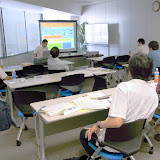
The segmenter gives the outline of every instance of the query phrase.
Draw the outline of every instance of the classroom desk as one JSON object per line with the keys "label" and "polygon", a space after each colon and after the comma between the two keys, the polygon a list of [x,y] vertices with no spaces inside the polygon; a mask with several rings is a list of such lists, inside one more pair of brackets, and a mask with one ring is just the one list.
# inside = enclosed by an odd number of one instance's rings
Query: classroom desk
{"label": "classroom desk", "polygon": [[100,62],[104,60],[103,59],[107,57],[104,56],[100,56],[102,57],[94,57],[86,58],[91,61],[91,67],[94,67],[94,63],[96,62]]}
{"label": "classroom desk", "polygon": [[18,65],[16,66],[9,66],[3,67],[3,71],[6,72],[12,72],[14,68],[15,71],[19,71],[23,70],[23,66],[22,65]]}
{"label": "classroom desk", "polygon": [[15,80],[5,80],[4,82],[7,86],[7,92],[8,102],[10,107],[11,113],[11,117],[13,122],[17,127],[19,126],[15,118],[14,119],[13,110],[13,103],[12,92],[17,89],[30,88],[28,87],[38,86],[46,84],[48,84],[60,82],[62,77],[65,76],[74,74],[78,74],[83,73],[85,76],[85,78],[93,77],[95,75],[105,75],[113,72],[115,71],[109,70],[104,70],[103,68],[99,68],[100,71],[93,71],[86,69],[77,70],[73,71],[57,73],[53,74],[42,75],[33,77],[33,78],[26,79],[22,78],[19,78]]}
{"label": "classroom desk", "polygon": [[[40,160],[46,160],[45,151],[45,144],[44,140],[45,136],[47,136],[58,133],[81,127],[97,122],[99,120],[105,120],[108,114],[108,109],[104,109],[102,110],[91,110],[84,112],[77,111],[68,115],[59,115],[52,117],[50,117],[44,113],[38,113],[39,117],[37,123],[38,121],[38,131],[40,146],[40,150],[39,156],[38,154]],[[84,94],[80,94],[72,96],[59,98],[56,99],[43,101],[39,102],[31,103],[31,106],[37,111],[42,107],[48,105],[52,105],[65,102],[72,102],[72,100],[76,99],[76,98],[85,96],[86,94],[85,92]],[[111,88],[113,89],[108,89],[102,90],[100,91],[107,95],[111,95],[114,92],[115,88]]]}

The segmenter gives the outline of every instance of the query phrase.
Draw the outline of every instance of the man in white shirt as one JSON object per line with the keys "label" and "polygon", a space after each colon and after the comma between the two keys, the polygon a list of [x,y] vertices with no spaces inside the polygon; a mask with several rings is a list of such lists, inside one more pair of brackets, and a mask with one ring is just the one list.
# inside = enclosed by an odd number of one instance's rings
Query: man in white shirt
{"label": "man in white shirt", "polygon": [[42,45],[41,45],[37,47],[36,48],[34,52],[33,51],[34,60],[34,64],[44,63],[42,62],[47,60],[45,59],[43,59],[43,51],[48,51],[48,46],[47,48],[48,42],[49,41],[45,39],[42,41]]}
{"label": "man in white shirt", "polygon": [[60,53],[58,48],[57,47],[53,47],[50,51],[51,56],[48,58],[47,62],[48,66],[48,70],[63,70],[68,71],[69,70],[69,66],[64,62],[58,58],[59,54]]}
{"label": "man in white shirt", "polygon": [[[137,53],[132,56],[129,61],[129,69],[132,80],[125,82],[120,83],[116,88],[115,92],[112,97],[112,100],[109,112],[107,119],[103,121],[99,121],[91,128],[87,128],[82,130],[80,136],[80,140],[87,153],[90,155],[92,155],[94,151],[88,146],[88,141],[92,141],[96,146],[96,143],[91,136],[96,133],[100,141],[104,141],[105,134],[106,128],[118,128],[122,126],[123,124],[141,119],[146,119],[149,121],[151,120],[156,109],[158,105],[158,99],[157,94],[153,89],[148,86],[146,81],[148,81],[152,73],[152,69],[153,65],[152,61],[146,54],[142,53]],[[110,152],[117,152],[107,147],[106,150]]]}
{"label": "man in white shirt", "polygon": [[146,44],[145,46],[145,40],[143,38],[139,38],[141,39],[138,39],[138,47],[135,53],[143,53],[148,54],[149,52],[149,48]]}

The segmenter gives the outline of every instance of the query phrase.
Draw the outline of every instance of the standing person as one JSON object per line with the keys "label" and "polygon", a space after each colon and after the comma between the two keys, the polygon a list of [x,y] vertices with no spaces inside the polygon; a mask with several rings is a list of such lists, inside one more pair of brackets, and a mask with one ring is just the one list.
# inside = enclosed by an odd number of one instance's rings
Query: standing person
{"label": "standing person", "polygon": [[152,41],[148,44],[149,48],[149,52],[150,51],[148,55],[152,60],[153,64],[152,75],[154,75],[154,71],[155,72],[157,67],[160,67],[160,56],[159,43],[156,41]]}
{"label": "standing person", "polygon": [[47,48],[48,42],[48,40],[47,39],[43,39],[42,43],[43,44],[37,47],[36,48],[34,52],[33,51],[34,60],[34,64],[38,64],[45,63],[42,61],[46,61],[46,57],[44,60],[43,55],[43,51],[48,51],[48,46]]}
{"label": "standing person", "polygon": [[69,66],[64,62],[58,58],[60,52],[58,48],[57,47],[53,47],[50,51],[51,56],[48,58],[47,62],[48,66],[48,70],[63,70],[68,71],[69,70]]}
{"label": "standing person", "polygon": [[145,40],[143,38],[139,38],[141,39],[138,39],[138,47],[135,53],[144,53],[148,54],[149,52],[149,48],[146,44],[145,46]]}
{"label": "standing person", "polygon": [[[117,128],[121,127],[124,123],[127,123],[135,121],[141,119],[147,119],[147,122],[151,120],[156,109],[158,105],[158,99],[157,94],[153,89],[149,87],[146,81],[148,81],[151,75],[152,71],[153,64],[152,61],[146,54],[142,53],[137,53],[132,56],[129,61],[129,69],[132,80],[125,82],[120,83],[116,88],[116,89],[112,97],[112,101],[110,106],[109,113],[107,119],[102,121],[98,121],[92,128],[87,128],[82,130],[80,136],[80,140],[82,144],[82,145],[88,154],[91,155],[94,153],[94,149],[93,151],[88,144],[88,141],[90,141],[95,145],[96,145],[96,141],[92,138],[92,134],[97,134],[99,141],[104,141],[105,133],[106,129],[109,128]],[[109,152],[116,152],[118,151],[112,149],[112,148],[107,147],[103,148]],[[87,156],[84,157],[87,159]]]}

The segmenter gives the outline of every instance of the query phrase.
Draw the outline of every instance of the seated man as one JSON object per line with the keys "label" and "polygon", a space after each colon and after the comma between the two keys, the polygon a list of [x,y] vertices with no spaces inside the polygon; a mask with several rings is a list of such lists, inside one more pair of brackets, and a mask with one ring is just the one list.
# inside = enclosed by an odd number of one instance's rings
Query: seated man
{"label": "seated man", "polygon": [[[158,99],[157,94],[153,89],[149,87],[146,81],[148,81],[151,76],[153,64],[152,65],[152,60],[145,54],[141,53],[137,53],[132,56],[129,61],[129,70],[132,80],[125,82],[120,83],[116,88],[116,89],[112,97],[112,101],[110,107],[109,113],[107,119],[102,121],[98,121],[92,128],[87,128],[82,130],[80,136],[80,140],[84,148],[89,155],[92,155],[94,152],[90,147],[88,144],[88,141],[92,141],[92,143],[96,145],[96,141],[92,138],[92,134],[97,134],[97,136],[100,141],[104,141],[105,132],[106,128],[117,128],[121,127],[124,123],[127,123],[141,119],[147,119],[147,122],[151,120],[156,109],[158,105]],[[104,148],[109,152],[118,152],[108,147],[107,147]]]}
{"label": "seated man", "polygon": [[43,51],[48,51],[48,46],[47,48],[48,42],[47,38],[46,40],[45,38],[42,42],[42,45],[41,45],[37,47],[36,48],[34,52],[33,53],[34,60],[34,64],[38,64],[37,65],[46,63],[47,59],[45,58],[43,58]]}
{"label": "seated man", "polygon": [[145,46],[145,40],[143,38],[139,38],[141,39],[138,39],[138,47],[135,53],[144,53],[148,54],[149,52],[149,48],[146,44]]}
{"label": "seated man", "polygon": [[51,56],[48,58],[47,62],[48,66],[48,70],[63,70],[68,71],[69,70],[69,66],[62,61],[58,58],[59,54],[60,53],[58,48],[57,47],[53,47],[50,51]]}
{"label": "seated man", "polygon": [[159,45],[157,41],[152,41],[148,44],[149,48],[150,51],[148,55],[152,60],[153,64],[152,75],[154,75],[154,71],[155,72],[157,67],[160,67],[160,54]]}

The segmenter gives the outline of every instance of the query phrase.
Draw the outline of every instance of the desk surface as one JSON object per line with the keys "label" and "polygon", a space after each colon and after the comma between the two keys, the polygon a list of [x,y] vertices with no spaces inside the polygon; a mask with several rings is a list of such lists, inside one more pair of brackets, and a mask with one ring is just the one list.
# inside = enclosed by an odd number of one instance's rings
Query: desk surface
{"label": "desk surface", "polygon": [[13,81],[14,80],[5,80],[4,83],[12,90],[20,88],[22,88],[34,86],[40,85],[53,83],[60,82],[62,77],[65,76],[76,74],[78,74],[83,73],[85,76],[85,78],[91,77],[95,74],[96,75],[103,75],[114,72],[116,71],[111,70],[104,69],[106,70],[102,69],[104,68],[99,68],[99,71],[92,71],[88,69],[84,69],[72,71],[66,72],[57,73],[44,75],[36,76],[32,78],[27,79],[21,78],[17,78],[17,79]]}
{"label": "desk surface", "polygon": [[[31,103],[31,106],[37,111],[42,107],[44,106],[57,104],[61,103],[72,102],[72,100],[76,99],[76,98],[85,96],[87,94],[85,93],[83,94],[79,94],[72,96],[58,98],[50,100],[43,101],[39,102]],[[46,124],[57,121],[66,119],[78,116],[85,114],[87,114],[93,112],[97,112],[97,110],[88,110],[90,111],[82,112],[78,111],[68,115],[59,115],[51,117],[44,113],[40,113],[41,116]],[[111,95],[114,92],[115,88],[110,88],[112,89],[105,89],[100,91],[107,95]]]}

